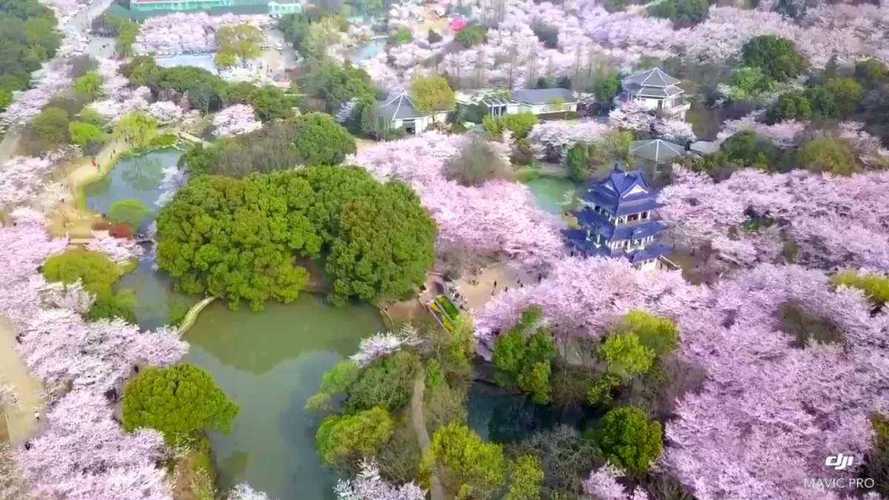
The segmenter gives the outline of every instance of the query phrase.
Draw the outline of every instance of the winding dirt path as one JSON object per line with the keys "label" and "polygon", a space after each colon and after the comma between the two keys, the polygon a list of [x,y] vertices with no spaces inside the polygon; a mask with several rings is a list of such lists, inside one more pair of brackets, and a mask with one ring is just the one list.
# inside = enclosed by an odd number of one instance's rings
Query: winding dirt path
{"label": "winding dirt path", "polygon": [[98,215],[86,209],[83,191],[85,186],[102,178],[107,175],[116,163],[120,156],[128,150],[126,143],[119,141],[112,141],[103,147],[95,157],[96,165],[92,164],[93,158],[88,157],[80,158],[70,163],[65,167],[68,172],[65,179],[71,195],[60,204],[49,218],[48,225],[49,230],[54,236],[61,237],[69,236],[73,238],[92,238],[91,230],[93,222],[97,220]]}
{"label": "winding dirt path", "polygon": [[[411,421],[422,453],[425,453],[432,443],[425,423],[424,410],[425,376],[425,371],[421,370],[415,379],[410,405],[411,409]],[[431,500],[445,500],[444,489],[439,479],[437,473],[433,473],[430,479],[431,487]]]}
{"label": "winding dirt path", "polygon": [[6,425],[10,443],[14,445],[19,445],[32,436],[36,430],[39,422],[36,416],[43,412],[45,405],[42,385],[40,381],[31,375],[15,348],[15,331],[11,323],[5,317],[0,317],[0,384],[9,384],[13,389],[18,404],[5,408]]}

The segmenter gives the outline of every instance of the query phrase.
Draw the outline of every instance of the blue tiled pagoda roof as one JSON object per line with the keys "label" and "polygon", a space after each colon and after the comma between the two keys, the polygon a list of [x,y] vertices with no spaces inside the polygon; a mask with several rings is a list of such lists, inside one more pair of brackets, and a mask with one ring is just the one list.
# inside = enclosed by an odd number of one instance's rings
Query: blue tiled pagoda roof
{"label": "blue tiled pagoda roof", "polygon": [[592,182],[583,193],[582,198],[589,203],[603,207],[616,216],[636,213],[657,208],[656,195],[651,188],[640,171],[634,171],[626,172],[616,167],[605,180]]}
{"label": "blue tiled pagoda roof", "polygon": [[[570,246],[582,255],[589,256],[593,255],[628,258],[632,263],[637,264],[652,260],[664,255],[671,249],[666,245],[649,241],[640,242],[645,246],[640,249],[638,244],[629,250],[621,241],[644,240],[657,235],[667,227],[655,217],[654,211],[658,206],[655,193],[648,184],[642,173],[638,171],[626,172],[616,167],[604,180],[591,182],[583,196],[586,206],[579,211],[575,212],[580,228],[565,231],[565,236]],[[628,220],[618,224],[616,218],[623,215],[636,214],[647,211],[652,211],[646,219]],[[593,210],[593,205],[605,210]]]}

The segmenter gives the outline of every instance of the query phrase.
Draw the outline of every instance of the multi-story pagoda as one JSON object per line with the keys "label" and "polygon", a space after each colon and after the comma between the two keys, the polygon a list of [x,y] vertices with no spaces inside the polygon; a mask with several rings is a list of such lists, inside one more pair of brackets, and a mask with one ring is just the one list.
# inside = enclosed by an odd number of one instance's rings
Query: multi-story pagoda
{"label": "multi-story pagoda", "polygon": [[656,268],[661,257],[669,251],[669,247],[655,240],[666,226],[656,218],[656,211],[659,206],[656,200],[656,192],[650,187],[641,171],[625,172],[616,165],[614,170],[604,180],[591,182],[581,197],[582,208],[575,212],[580,228],[567,231],[566,236],[574,252],[587,256],[595,255],[626,258],[639,268]]}

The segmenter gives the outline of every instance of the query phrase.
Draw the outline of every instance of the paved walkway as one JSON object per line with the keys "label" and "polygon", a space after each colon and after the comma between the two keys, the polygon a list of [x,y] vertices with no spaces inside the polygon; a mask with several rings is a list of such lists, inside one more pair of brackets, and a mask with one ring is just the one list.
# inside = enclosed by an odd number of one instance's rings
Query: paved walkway
{"label": "paved walkway", "polygon": [[521,272],[505,264],[498,262],[489,265],[475,272],[468,271],[458,280],[454,284],[461,297],[457,302],[461,304],[470,311],[479,311],[497,294],[512,288],[517,288],[537,283],[537,276]]}
{"label": "paved walkway", "polygon": [[42,414],[45,404],[42,396],[43,392],[41,382],[31,375],[15,348],[15,331],[12,325],[6,318],[0,317],[0,384],[12,386],[17,402],[15,406],[5,408],[6,423],[10,442],[14,445],[19,445],[32,436],[37,429],[38,421],[36,417],[38,413]]}

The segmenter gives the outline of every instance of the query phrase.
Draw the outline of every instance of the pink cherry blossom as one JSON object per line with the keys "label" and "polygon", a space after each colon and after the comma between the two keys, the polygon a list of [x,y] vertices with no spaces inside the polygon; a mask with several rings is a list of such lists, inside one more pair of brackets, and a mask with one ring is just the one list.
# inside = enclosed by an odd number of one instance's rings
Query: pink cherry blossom
{"label": "pink cherry blossom", "polygon": [[0,179],[0,210],[7,210],[20,205],[24,205],[36,197],[43,189],[47,178],[54,171],[55,163],[46,158],[16,157],[0,165],[1,174]]}
{"label": "pink cherry blossom", "polygon": [[119,263],[125,263],[141,256],[144,252],[141,246],[132,239],[116,238],[105,235],[96,235],[87,243],[86,248],[89,250],[102,253],[106,255],[112,260]]}
{"label": "pink cherry blossom", "polygon": [[149,54],[164,55],[169,55],[213,52],[216,47],[215,32],[222,26],[243,24],[247,23],[261,28],[272,24],[272,19],[265,15],[242,15],[226,14],[216,16],[202,13],[177,13],[149,18],[142,23],[139,34],[134,45],[134,51],[141,55]]}
{"label": "pink cherry blossom", "polygon": [[[708,299],[677,315],[682,333],[682,356],[705,369],[708,377],[701,390],[684,395],[676,410],[679,418],[666,423],[667,444],[663,464],[700,498],[791,498],[806,499],[837,498],[824,491],[805,487],[805,478],[849,478],[853,471],[837,471],[824,467],[824,458],[841,450],[861,458],[871,444],[870,414],[889,410],[889,362],[883,337],[889,321],[889,313],[871,317],[870,308],[861,291],[844,288],[833,291],[824,273],[792,266],[765,265],[740,273],[718,284]],[[831,319],[844,334],[843,345],[815,344],[796,348],[792,333],[785,332],[778,315],[778,307],[790,301],[810,314]]]}
{"label": "pink cherry blossom", "polygon": [[256,119],[255,113],[252,106],[244,104],[236,104],[223,109],[216,113],[213,118],[214,134],[219,137],[231,136],[245,134],[262,128],[262,123]]}
{"label": "pink cherry blossom", "polygon": [[446,161],[459,153],[467,138],[428,132],[422,136],[378,144],[361,150],[355,158],[355,163],[367,169],[378,178],[402,180],[412,186],[439,226],[438,248],[442,251],[465,251],[482,256],[504,256],[522,266],[535,267],[544,266],[565,252],[558,221],[536,208],[530,190],[519,184],[499,180],[487,182],[479,187],[467,187],[446,179],[442,172]]}
{"label": "pink cherry blossom", "polygon": [[589,477],[584,483],[584,488],[587,494],[594,498],[602,500],[648,500],[648,494],[640,487],[635,488],[629,495],[624,488],[616,479],[623,476],[622,472],[610,464],[607,464],[591,472]]}
{"label": "pink cherry blossom", "polygon": [[420,340],[415,329],[409,324],[407,324],[398,331],[394,332],[380,332],[374,335],[361,340],[358,351],[349,358],[362,367],[366,366],[376,359],[390,355],[398,351],[407,346],[415,346],[419,344]]}
{"label": "pink cherry blossom", "polygon": [[28,448],[20,448],[16,457],[25,478],[31,480],[33,494],[45,498],[103,498],[164,500],[170,498],[171,493],[164,469],[156,464],[165,454],[163,438],[158,431],[144,429],[131,434],[126,434],[112,418],[112,408],[104,396],[89,390],[75,389],[54,403],[46,416],[43,432],[31,440]]}
{"label": "pink cherry blossom", "polygon": [[96,296],[84,289],[82,282],[79,280],[75,282],[68,284],[62,282],[48,283],[40,290],[40,297],[42,302],[49,306],[73,311],[79,314],[86,314],[94,302]]}
{"label": "pink cherry blossom", "polygon": [[28,122],[41,111],[44,106],[56,95],[70,88],[72,81],[69,75],[69,66],[58,58],[43,64],[42,68],[33,74],[33,84],[31,88],[16,95],[13,101],[6,110],[0,113],[0,124],[7,125],[22,125]]}
{"label": "pink cherry blossom", "polygon": [[0,228],[0,280],[0,315],[9,320],[16,333],[18,353],[34,375],[41,379],[50,399],[50,410],[38,436],[31,440],[29,448],[17,449],[15,456],[23,475],[37,496],[47,498],[168,498],[170,494],[165,472],[154,465],[164,451],[162,437],[151,430],[126,435],[114,420],[112,408],[104,395],[109,389],[120,393],[124,382],[139,365],[168,365],[175,362],[185,353],[187,346],[173,330],[165,329],[145,333],[119,319],[87,323],[81,315],[86,299],[75,286],[60,290],[47,283],[38,269],[48,257],[65,249],[68,241],[50,238],[44,229],[45,219],[33,210],[19,209],[12,212],[9,224]]}
{"label": "pink cherry blossom", "polygon": [[154,204],[158,207],[162,207],[171,201],[178,190],[185,186],[189,177],[187,172],[177,166],[170,166],[163,169],[163,176],[159,188],[160,194]]}
{"label": "pink cherry blossom", "polygon": [[180,106],[176,103],[171,101],[158,101],[149,105],[147,109],[147,113],[157,120],[161,124],[167,125],[177,123],[183,118],[184,112]]}
{"label": "pink cherry blossom", "polygon": [[500,330],[516,322],[524,309],[535,304],[542,308],[554,333],[562,338],[601,336],[608,325],[630,310],[640,308],[671,316],[687,301],[706,292],[687,284],[678,271],[639,271],[623,259],[567,257],[554,262],[548,275],[538,283],[495,295],[476,316],[476,335],[488,345]]}
{"label": "pink cherry blossom", "polygon": [[255,490],[248,483],[239,483],[229,492],[228,500],[269,500],[269,497],[264,492]]}
{"label": "pink cherry blossom", "polygon": [[724,247],[727,239],[737,240],[756,239],[756,250],[765,252],[757,261],[769,261],[781,244],[779,232],[749,233],[737,229],[748,217],[747,210],[776,219],[782,229],[799,247],[798,262],[829,269],[838,266],[868,267],[885,270],[889,268],[889,209],[883,201],[889,185],[889,173],[884,171],[857,174],[845,177],[796,171],[786,174],[769,174],[751,169],[738,171],[725,181],[715,183],[708,176],[675,168],[676,183],[661,190],[660,199],[665,205],[660,214],[671,226],[670,233],[682,244],[693,247],[721,237]]}
{"label": "pink cherry blossom", "polygon": [[762,137],[770,140],[776,145],[783,148],[789,148],[798,145],[802,135],[808,124],[800,121],[788,120],[771,125],[760,122],[763,112],[759,111],[748,114],[738,120],[727,120],[723,122],[722,129],[718,132],[717,141],[722,142],[738,132],[745,131],[751,131]]}
{"label": "pink cherry blossom", "polygon": [[426,492],[412,482],[397,486],[387,483],[380,475],[379,468],[375,462],[366,461],[361,464],[359,472],[353,480],[340,480],[334,489],[339,500],[422,500],[426,498]]}
{"label": "pink cherry blossom", "polygon": [[537,157],[542,159],[552,152],[557,152],[561,156],[576,143],[582,143],[589,144],[600,140],[609,132],[613,130],[610,126],[595,120],[585,120],[574,122],[555,120],[557,121],[546,121],[535,125],[528,136],[528,140]]}
{"label": "pink cherry blossom", "polygon": [[873,136],[864,130],[864,124],[860,122],[847,121],[839,123],[839,128],[838,137],[846,141],[855,148],[862,163],[869,168],[886,168],[889,164],[889,149],[885,148],[877,137]]}

